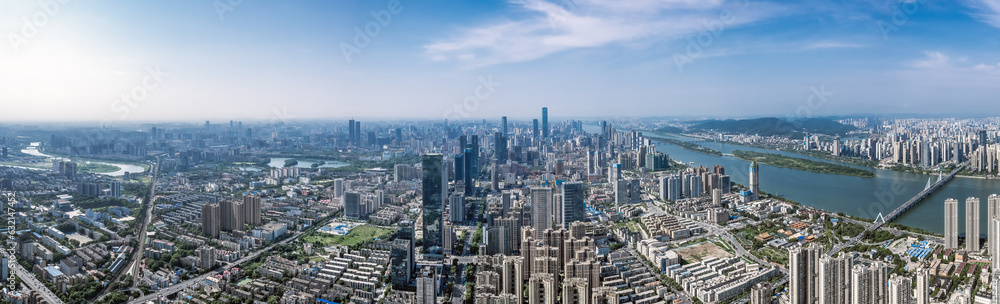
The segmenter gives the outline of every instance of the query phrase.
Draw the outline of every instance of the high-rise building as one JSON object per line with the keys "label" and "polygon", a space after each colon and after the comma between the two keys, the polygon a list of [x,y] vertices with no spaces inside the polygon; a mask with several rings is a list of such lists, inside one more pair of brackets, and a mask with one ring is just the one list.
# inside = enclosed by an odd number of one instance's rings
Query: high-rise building
{"label": "high-rise building", "polygon": [[900,276],[892,278],[889,282],[888,290],[888,304],[910,304],[911,292],[911,278]]}
{"label": "high-rise building", "polygon": [[503,137],[507,137],[509,135],[508,130],[507,116],[502,116],[502,124],[501,129],[502,135]]}
{"label": "high-rise building", "polygon": [[[921,267],[916,270],[916,282],[914,292],[916,300],[916,304],[930,304],[930,282],[932,278],[929,271],[928,267]],[[994,286],[994,293],[997,290]]]}
{"label": "high-rise building", "polygon": [[980,235],[979,231],[980,223],[980,215],[979,211],[980,203],[979,199],[974,197],[970,197],[966,199],[966,250],[973,252],[978,252],[980,249]]}
{"label": "high-rise building", "polygon": [[580,182],[570,182],[562,184],[562,217],[560,224],[562,228],[568,228],[571,223],[586,220],[586,208],[584,200],[585,196],[585,191],[584,184]]}
{"label": "high-rise building", "polygon": [[443,171],[443,156],[440,154],[426,154],[422,156],[422,168],[423,172],[422,181],[422,195],[423,247],[425,253],[434,254],[440,254],[442,250],[443,225],[442,212],[444,201],[447,196],[446,183],[447,178]]}
{"label": "high-rise building", "polygon": [[532,227],[540,231],[552,227],[552,214],[550,207],[553,197],[552,189],[548,187],[543,187],[530,187],[531,211]]}
{"label": "high-rise building", "polygon": [[354,191],[350,191],[345,193],[343,200],[344,202],[344,215],[346,218],[357,219],[361,219],[363,214],[361,203],[361,197],[360,193]]}
{"label": "high-rise building", "polygon": [[954,249],[958,248],[958,200],[951,198],[945,200],[944,207],[944,237],[945,241],[944,244],[946,249]]}
{"label": "high-rise building", "polygon": [[528,281],[528,304],[557,304],[558,292],[556,278],[550,273],[532,273]]}
{"label": "high-rise building", "polygon": [[847,304],[851,303],[850,293],[851,281],[851,270],[854,263],[854,258],[850,255],[844,254],[839,257],[835,258],[825,256],[820,259],[819,264],[818,278],[819,282],[818,301],[824,304]]}
{"label": "high-rise building", "polygon": [[334,180],[334,197],[337,198],[341,198],[344,194],[344,179],[342,178],[338,178]]}
{"label": "high-rise building", "polygon": [[226,231],[234,231],[242,228],[242,222],[239,226],[235,223],[236,218],[234,214],[236,210],[235,201],[226,199],[219,202],[220,213],[221,223],[221,230]]}
{"label": "high-rise building", "polygon": [[220,219],[220,208],[218,204],[212,204],[206,202],[202,207],[201,219],[202,225],[202,231],[205,235],[216,239],[219,235],[221,226]]}
{"label": "high-rise building", "polygon": [[506,136],[499,132],[494,132],[494,145],[496,162],[504,165],[507,161],[508,155],[507,141]]}
{"label": "high-rise building", "polygon": [[464,195],[460,193],[449,196],[449,220],[455,223],[464,222],[466,213]]}
{"label": "high-rise building", "polygon": [[539,132],[539,123],[538,119],[533,119],[532,126],[532,136],[535,138],[539,138],[541,134]]}
{"label": "high-rise building", "polygon": [[592,296],[590,304],[619,304],[620,300],[616,288],[612,287],[600,287],[592,289]]}
{"label": "high-rise building", "polygon": [[817,293],[819,291],[818,284],[818,266],[819,258],[822,253],[820,248],[813,246],[803,248],[801,247],[790,250],[789,267],[790,273],[789,294],[789,298],[792,304],[809,304],[814,303],[818,300]]}
{"label": "high-rise building", "polygon": [[1000,265],[1000,195],[992,194],[988,197],[987,222],[988,226],[987,231],[987,250],[991,257],[992,265]]}
{"label": "high-rise building", "polygon": [[569,303],[588,304],[590,301],[590,286],[587,280],[582,278],[567,278],[562,285],[562,303]]}
{"label": "high-rise building", "polygon": [[755,285],[751,288],[751,293],[750,304],[771,304],[772,292],[770,286],[766,282],[762,282]]}
{"label": "high-rise building", "polygon": [[436,304],[437,286],[437,280],[434,268],[431,266],[425,266],[421,268],[419,277],[417,279],[417,292],[416,290],[417,298],[416,304]]}
{"label": "high-rise building", "polygon": [[408,286],[412,271],[410,267],[413,257],[411,249],[411,241],[406,239],[397,239],[392,242],[390,250],[391,283],[394,289],[399,290],[403,290]]}
{"label": "high-rise building", "polygon": [[244,220],[246,224],[249,224],[255,226],[259,226],[262,224],[262,220],[261,211],[262,209],[260,196],[254,195],[244,195],[243,198]]}
{"label": "high-rise building", "polygon": [[548,119],[548,108],[543,106],[542,111],[542,137],[544,138],[548,138],[550,133]]}
{"label": "high-rise building", "polygon": [[751,163],[749,170],[749,186],[751,193],[751,200],[759,200],[759,168],[758,163],[755,161]]}

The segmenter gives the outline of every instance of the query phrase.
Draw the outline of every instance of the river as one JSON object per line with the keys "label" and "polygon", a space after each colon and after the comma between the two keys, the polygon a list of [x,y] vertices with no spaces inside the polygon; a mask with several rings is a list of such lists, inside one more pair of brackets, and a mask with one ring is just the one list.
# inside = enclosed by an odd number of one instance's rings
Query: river
{"label": "river", "polygon": [[[117,171],[104,173],[99,173],[99,174],[111,176],[123,176],[125,172],[134,173],[140,173],[145,171],[145,168],[141,166],[130,164],[113,163],[96,161],[81,161],[84,163],[89,163],[102,164],[114,166],[120,168]],[[57,157],[45,154],[38,150],[40,143],[38,142],[33,142],[25,149],[21,150],[22,153],[37,156],[51,158],[66,159],[62,157]]]}
{"label": "river", "polygon": [[[887,170],[873,169],[877,177],[867,178],[819,173],[775,167],[761,164],[759,178],[762,191],[781,196],[815,208],[874,219],[879,213],[887,214],[926,188],[929,179],[937,180],[937,175],[932,176]],[[943,233],[943,219],[944,199],[955,198],[959,200],[959,231],[965,231],[965,197],[976,197],[980,199],[980,233],[984,236],[986,232],[987,198],[990,194],[1000,193],[1000,180],[956,177],[894,222],[904,225],[919,228],[938,233]],[[714,156],[687,150],[665,142],[654,142],[657,150],[667,154],[673,159],[683,163],[710,167],[717,164],[725,167],[733,182],[748,185],[749,162],[730,156]],[[729,154],[734,150],[743,150],[773,153],[825,162],[834,162],[788,152],[762,149],[712,142],[702,142],[698,139],[681,136],[665,136],[684,141],[695,141],[704,146]],[[587,132],[600,132],[600,126],[584,126]],[[855,167],[860,166],[835,162],[839,164]],[[645,134],[651,138],[658,135]]]}

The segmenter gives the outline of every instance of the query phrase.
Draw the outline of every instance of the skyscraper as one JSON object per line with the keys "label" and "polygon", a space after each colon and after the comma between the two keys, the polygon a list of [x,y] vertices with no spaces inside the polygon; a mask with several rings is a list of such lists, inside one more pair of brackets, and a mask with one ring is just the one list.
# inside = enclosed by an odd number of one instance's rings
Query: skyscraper
{"label": "skyscraper", "polygon": [[980,249],[980,235],[979,231],[980,217],[979,211],[980,203],[979,199],[974,197],[969,197],[966,201],[966,250],[973,252],[978,252]]}
{"label": "skyscraper", "polygon": [[907,277],[897,276],[889,281],[888,304],[910,304],[911,292],[911,279]]}
{"label": "skyscraper", "polygon": [[532,187],[530,188],[532,227],[539,231],[551,228],[552,226],[551,210],[549,208],[552,201],[552,189],[548,187]]}
{"label": "skyscraper", "polygon": [[244,195],[243,198],[244,220],[246,224],[249,224],[255,226],[260,226],[262,222],[261,209],[261,198],[256,195]]}
{"label": "skyscraper", "polygon": [[219,201],[221,224],[221,230],[226,231],[235,231],[243,229],[243,206],[242,202],[238,202],[228,199]]}
{"label": "skyscraper", "polygon": [[548,111],[547,107],[543,107],[542,110],[542,137],[544,138],[548,138],[550,133],[548,119]]}
{"label": "skyscraper", "polygon": [[944,244],[946,249],[954,249],[958,247],[958,227],[957,214],[958,200],[951,198],[945,200],[944,207],[944,237],[945,241]]}
{"label": "skyscraper", "polygon": [[916,300],[916,304],[928,304],[930,301],[930,292],[929,285],[931,278],[928,267],[921,267],[916,270],[916,282],[914,292]]}
{"label": "skyscraper", "polygon": [[202,224],[202,231],[205,235],[216,239],[219,235],[220,229],[220,209],[219,205],[205,202],[202,206],[201,220]]}
{"label": "skyscraper", "polygon": [[534,138],[538,138],[540,137],[539,128],[539,123],[538,119],[533,119],[532,135]]}
{"label": "skyscraper", "polygon": [[504,116],[502,118],[502,125],[501,129],[502,133],[502,136],[507,137],[509,133],[508,132],[508,127],[507,118],[508,117]]}
{"label": "skyscraper", "polygon": [[556,304],[558,297],[558,291],[555,277],[550,273],[532,273],[528,281],[528,294],[529,292],[528,304]]}
{"label": "skyscraper", "polygon": [[808,304],[815,303],[818,299],[817,295],[819,282],[817,276],[819,256],[821,255],[821,248],[811,246],[803,248],[801,247],[790,250],[789,267],[790,273],[789,294],[789,298],[792,304]]}
{"label": "skyscraper", "polygon": [[851,303],[850,295],[851,281],[851,269],[854,263],[853,255],[843,254],[836,258],[830,257],[822,257],[819,262],[818,278],[819,282],[818,301],[825,304],[847,304]]}
{"label": "skyscraper", "polygon": [[494,132],[494,145],[496,162],[504,165],[507,161],[508,156],[508,152],[506,136],[499,132]]}
{"label": "skyscraper", "polygon": [[771,300],[772,292],[770,286],[766,282],[762,282],[755,285],[751,288],[751,295],[750,304],[771,304]]}
{"label": "skyscraper", "polygon": [[344,194],[344,179],[342,178],[338,178],[334,180],[334,197],[337,198],[341,198]]}
{"label": "skyscraper", "polygon": [[751,193],[751,200],[759,200],[759,168],[758,163],[755,161],[751,163],[749,170],[749,186]]}
{"label": "skyscraper", "polygon": [[350,191],[345,193],[343,200],[344,202],[344,216],[348,218],[355,219],[361,219],[362,217],[361,197],[360,193],[354,191]]}
{"label": "skyscraper", "polygon": [[456,223],[464,221],[466,213],[463,195],[459,194],[453,194],[448,198],[449,204],[449,220]]}
{"label": "skyscraper", "polygon": [[988,210],[986,221],[987,219],[988,228],[987,233],[988,245],[987,250],[991,257],[992,265],[1000,265],[1000,195],[992,194],[988,198]]}
{"label": "skyscraper", "polygon": [[423,247],[425,253],[434,254],[441,254],[443,242],[442,237],[443,230],[442,211],[444,202],[447,195],[446,184],[443,180],[447,177],[442,173],[443,169],[442,162],[444,157],[440,154],[426,154],[422,156],[422,168],[423,172],[422,181],[422,204],[423,212],[422,216],[423,224]]}
{"label": "skyscraper", "polygon": [[417,279],[417,299],[416,304],[436,304],[437,285],[436,284],[437,280],[433,266],[425,266],[421,268],[420,276]]}
{"label": "skyscraper", "polygon": [[584,184],[580,182],[572,182],[562,184],[562,218],[560,222],[562,228],[568,228],[571,223],[584,220],[586,216],[586,208],[584,200],[585,195]]}

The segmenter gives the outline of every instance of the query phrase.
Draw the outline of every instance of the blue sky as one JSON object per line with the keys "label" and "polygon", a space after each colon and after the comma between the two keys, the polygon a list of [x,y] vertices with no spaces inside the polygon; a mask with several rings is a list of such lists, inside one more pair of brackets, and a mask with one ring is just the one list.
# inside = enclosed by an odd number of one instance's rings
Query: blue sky
{"label": "blue sky", "polygon": [[1000,109],[1000,0],[918,1],[843,0],[821,1],[640,0],[388,1],[257,1],[253,0],[149,1],[0,1],[0,81],[0,120],[66,120],[111,123],[120,121],[232,119],[261,120],[359,117],[452,118],[534,118],[547,105],[553,118],[654,116],[725,117],[915,113],[996,114]]}

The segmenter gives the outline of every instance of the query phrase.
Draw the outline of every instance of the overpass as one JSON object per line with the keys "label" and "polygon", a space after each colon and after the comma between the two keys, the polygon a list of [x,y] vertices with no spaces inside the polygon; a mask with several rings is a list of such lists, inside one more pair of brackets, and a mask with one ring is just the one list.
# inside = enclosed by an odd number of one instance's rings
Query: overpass
{"label": "overpass", "polygon": [[896,220],[920,202],[928,197],[952,179],[968,165],[968,162],[960,164],[946,176],[940,179],[936,182],[932,184],[885,216],[881,219],[876,219],[872,224],[868,226],[864,232],[852,238],[847,242],[835,246],[826,254],[831,255],[839,251],[857,244],[866,233],[879,229],[886,223]]}

